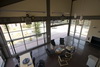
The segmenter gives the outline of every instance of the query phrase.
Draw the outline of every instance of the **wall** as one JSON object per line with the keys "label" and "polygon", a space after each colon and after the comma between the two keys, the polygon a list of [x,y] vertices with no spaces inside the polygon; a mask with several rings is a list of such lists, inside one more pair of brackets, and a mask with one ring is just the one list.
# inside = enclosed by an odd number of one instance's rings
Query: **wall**
{"label": "wall", "polygon": [[[75,2],[74,0],[73,7],[73,15],[76,14],[80,16],[83,15],[84,16],[99,15],[100,15],[100,9],[99,8],[100,4],[100,0],[76,0]],[[0,8],[0,10],[22,10],[37,11],[45,11],[46,12],[46,0],[26,0],[13,4]],[[50,0],[51,3],[51,16],[61,16],[62,14],[66,15],[70,15],[65,13],[70,13],[70,10],[71,0]],[[0,16],[3,17],[9,17],[12,16],[10,17],[17,16],[25,16],[27,12],[4,12],[0,12]],[[34,12],[28,12],[30,15],[35,16],[46,16],[46,13],[34,13],[36,12],[32,13]],[[53,12],[63,12],[61,13],[52,13]]]}
{"label": "wall", "polygon": [[[21,10],[34,11],[42,11],[46,12],[46,0],[27,0],[23,1],[13,4],[0,8],[0,10]],[[50,0],[51,5],[51,15],[61,16],[62,14],[57,13],[59,14],[55,13],[53,14],[52,12],[64,12],[62,13],[68,12],[69,14],[70,8],[70,4],[71,0]],[[0,12],[0,16],[3,17],[7,17],[20,16],[25,16],[26,14],[27,13],[28,13],[33,16],[46,16],[46,13],[36,12]]]}
{"label": "wall", "polygon": [[[91,20],[91,24],[88,34],[88,36],[86,37],[90,37],[90,39],[86,41],[90,42],[93,35],[94,36],[99,37],[100,39],[100,20]],[[94,29],[94,27],[95,27],[95,28]]]}
{"label": "wall", "polygon": [[73,7],[73,16],[75,13],[80,16],[81,15],[89,16],[88,15],[90,16],[93,15],[100,15],[100,8],[99,10],[100,6],[99,8],[100,4],[100,0],[76,0],[75,2],[74,0]]}

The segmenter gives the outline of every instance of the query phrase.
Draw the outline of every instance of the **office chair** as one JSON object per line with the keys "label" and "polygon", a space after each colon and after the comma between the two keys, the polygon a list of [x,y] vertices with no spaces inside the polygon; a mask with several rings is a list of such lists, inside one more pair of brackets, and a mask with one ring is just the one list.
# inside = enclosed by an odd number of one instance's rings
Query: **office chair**
{"label": "office chair", "polygon": [[51,44],[54,46],[56,46],[54,39],[52,41],[51,39]]}
{"label": "office chair", "polygon": [[64,38],[60,38],[60,45],[64,45]]}

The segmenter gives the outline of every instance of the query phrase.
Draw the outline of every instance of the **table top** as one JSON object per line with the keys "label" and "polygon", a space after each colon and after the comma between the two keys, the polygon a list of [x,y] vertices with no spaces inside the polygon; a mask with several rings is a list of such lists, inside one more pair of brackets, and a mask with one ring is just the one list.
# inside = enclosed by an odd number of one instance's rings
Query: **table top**
{"label": "table top", "polygon": [[56,45],[54,49],[56,53],[60,53],[59,54],[63,51],[67,49],[68,51],[72,51],[74,48],[74,46],[70,46],[60,45]]}
{"label": "table top", "polygon": [[64,45],[56,45],[54,49],[57,54],[60,54],[64,49]]}
{"label": "table top", "polygon": [[[30,53],[26,53],[20,56],[20,67],[34,67],[33,62],[32,64],[32,59],[30,55]],[[29,58],[30,60],[28,64],[23,64],[23,60],[26,58]]]}
{"label": "table top", "polygon": [[66,49],[70,51],[74,49],[74,46],[66,46]]}

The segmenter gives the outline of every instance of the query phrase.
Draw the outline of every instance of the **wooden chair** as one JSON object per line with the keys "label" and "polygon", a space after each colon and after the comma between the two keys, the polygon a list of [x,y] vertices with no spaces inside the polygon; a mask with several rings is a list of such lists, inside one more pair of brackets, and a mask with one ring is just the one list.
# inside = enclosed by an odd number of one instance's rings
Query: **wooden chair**
{"label": "wooden chair", "polygon": [[72,53],[66,52],[65,54],[66,58],[65,58],[68,62],[72,57]]}
{"label": "wooden chair", "polygon": [[62,66],[68,65],[68,62],[66,61],[68,61],[72,58],[72,54],[68,52],[64,52],[62,53],[58,56],[58,60],[61,67]]}
{"label": "wooden chair", "polygon": [[68,63],[66,59],[66,56],[64,55],[59,55],[58,57],[58,61],[61,67],[62,66],[68,65]]}

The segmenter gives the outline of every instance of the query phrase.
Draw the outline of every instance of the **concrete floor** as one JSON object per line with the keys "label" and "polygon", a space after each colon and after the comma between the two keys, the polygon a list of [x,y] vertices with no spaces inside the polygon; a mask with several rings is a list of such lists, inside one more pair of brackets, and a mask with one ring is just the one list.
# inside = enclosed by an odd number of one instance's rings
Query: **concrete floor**
{"label": "concrete floor", "polygon": [[[72,58],[69,62],[68,60],[68,65],[63,67],[87,67],[86,63],[88,58],[88,55],[93,55],[97,57],[98,59],[100,56],[100,48],[93,46],[91,44],[81,40],[80,41],[76,39],[75,40],[73,44],[76,48],[76,52],[74,53]],[[45,66],[48,67],[60,67],[60,66],[58,62],[57,56],[51,57],[48,56],[45,51],[45,46],[41,47],[37,49],[33,50],[32,49],[33,55],[36,59],[36,63],[38,63],[39,60],[42,59],[45,61]],[[6,67],[15,67],[15,64],[18,62],[15,62],[14,58],[9,58],[7,62]]]}

